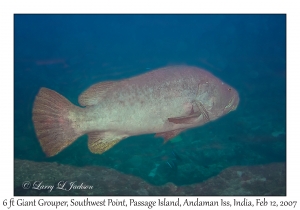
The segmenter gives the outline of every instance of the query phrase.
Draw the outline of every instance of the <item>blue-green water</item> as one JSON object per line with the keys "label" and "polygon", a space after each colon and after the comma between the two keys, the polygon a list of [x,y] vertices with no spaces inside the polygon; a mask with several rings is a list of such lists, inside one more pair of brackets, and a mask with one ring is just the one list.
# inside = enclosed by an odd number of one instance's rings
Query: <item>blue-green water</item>
{"label": "blue-green water", "polygon": [[[83,167],[93,165],[113,168],[123,173],[140,177],[153,185],[161,185],[170,182],[180,185],[199,183],[215,176],[225,169],[232,166],[249,166],[281,162],[286,162],[286,15],[281,15],[14,15],[14,158],[27,160],[55,162]],[[78,105],[78,96],[91,85],[102,81],[123,79],[147,72],[162,66],[180,64],[197,66],[206,69],[236,89],[240,96],[240,103],[237,110],[214,122],[181,133],[179,138],[164,144],[162,138],[155,138],[153,134],[131,137],[124,140],[102,155],[97,155],[90,152],[87,146],[87,135],[83,136],[56,156],[48,158],[44,155],[35,134],[32,121],[32,108],[35,96],[41,86],[55,90],[70,100],[74,104]]]}

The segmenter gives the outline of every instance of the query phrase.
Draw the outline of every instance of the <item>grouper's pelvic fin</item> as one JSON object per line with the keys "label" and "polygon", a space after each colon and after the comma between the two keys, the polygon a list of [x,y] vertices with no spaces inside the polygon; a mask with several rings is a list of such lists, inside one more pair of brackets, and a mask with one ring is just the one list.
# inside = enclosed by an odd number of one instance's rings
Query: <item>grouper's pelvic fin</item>
{"label": "grouper's pelvic fin", "polygon": [[[72,143],[78,138],[87,132],[82,127],[83,122],[78,116],[82,113],[83,109],[74,105],[67,99],[55,91],[45,88],[41,88],[35,99],[33,110],[33,121],[36,133],[42,149],[48,157],[56,155]],[[89,137],[88,146],[90,151],[97,154],[101,154],[112,147],[127,136],[114,134],[115,133],[95,131],[87,133]],[[86,94],[85,98],[89,98],[91,103],[92,99],[91,94]]]}

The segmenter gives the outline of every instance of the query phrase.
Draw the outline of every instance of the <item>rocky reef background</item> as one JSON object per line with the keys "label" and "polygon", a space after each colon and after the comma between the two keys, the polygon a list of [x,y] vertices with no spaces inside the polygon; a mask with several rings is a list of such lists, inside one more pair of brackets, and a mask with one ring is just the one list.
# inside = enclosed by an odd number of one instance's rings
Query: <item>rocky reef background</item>
{"label": "rocky reef background", "polygon": [[[110,168],[97,166],[77,167],[55,163],[37,162],[22,160],[15,160],[15,178],[14,195],[41,195],[41,196],[56,195],[140,195],[144,196],[149,195],[176,195],[180,196],[189,195],[242,195],[246,196],[255,195],[282,195],[286,195],[286,165],[283,163],[278,163],[259,166],[243,167],[231,167],[226,169],[216,176],[209,179],[202,183],[198,183],[184,186],[178,186],[172,183],[167,183],[161,186],[156,186],[152,185],[140,178],[122,173]],[[52,185],[57,186],[60,181],[75,181],[79,186],[82,182],[86,185],[93,186],[93,189],[70,189],[70,185],[66,183],[65,190],[53,189],[50,193],[48,189],[37,190],[37,189],[23,189],[24,180],[30,181],[32,185],[35,181],[43,181],[42,185]]]}

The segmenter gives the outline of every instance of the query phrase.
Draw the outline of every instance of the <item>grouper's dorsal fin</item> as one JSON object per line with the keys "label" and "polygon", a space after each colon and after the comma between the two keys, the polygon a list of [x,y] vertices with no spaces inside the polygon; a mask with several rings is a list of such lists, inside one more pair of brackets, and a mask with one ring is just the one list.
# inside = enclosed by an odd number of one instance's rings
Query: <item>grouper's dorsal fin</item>
{"label": "grouper's dorsal fin", "polygon": [[94,131],[96,132],[92,132],[88,133],[88,147],[91,152],[97,154],[101,154],[108,150],[123,139],[127,137],[128,136],[120,136],[116,134],[109,132],[104,132]]}
{"label": "grouper's dorsal fin", "polygon": [[108,81],[106,82],[101,82],[91,86],[79,96],[79,104],[82,106],[89,106],[98,104],[106,94],[108,90],[114,86],[117,82],[113,81]]}

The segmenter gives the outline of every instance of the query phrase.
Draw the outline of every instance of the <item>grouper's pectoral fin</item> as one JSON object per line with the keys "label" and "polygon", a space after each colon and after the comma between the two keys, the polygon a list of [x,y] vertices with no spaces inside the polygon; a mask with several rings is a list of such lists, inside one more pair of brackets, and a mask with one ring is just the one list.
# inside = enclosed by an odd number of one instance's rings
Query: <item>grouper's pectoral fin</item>
{"label": "grouper's pectoral fin", "polygon": [[185,130],[186,129],[176,129],[178,130],[167,131],[169,132],[156,133],[155,137],[163,137],[164,139],[164,143],[165,143],[176,136],[181,132]]}
{"label": "grouper's pectoral fin", "polygon": [[172,118],[168,118],[168,121],[176,124],[191,124],[195,123],[198,118],[199,118],[200,114],[201,113],[195,113],[195,114],[187,116],[178,117]]}
{"label": "grouper's pectoral fin", "polygon": [[173,118],[168,118],[168,121],[177,124],[192,124],[200,122],[201,118],[202,119],[206,122],[208,122],[210,119],[207,111],[203,105],[200,101],[194,101],[191,110],[190,114],[186,116],[175,117]]}
{"label": "grouper's pectoral fin", "polygon": [[96,132],[92,132],[88,133],[88,147],[91,152],[97,154],[101,154],[108,150],[123,139],[127,137],[128,136],[119,136],[113,133],[109,132],[102,132],[94,131]]}

